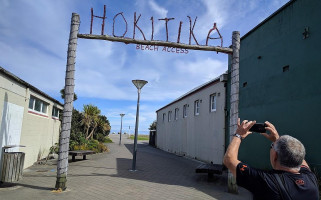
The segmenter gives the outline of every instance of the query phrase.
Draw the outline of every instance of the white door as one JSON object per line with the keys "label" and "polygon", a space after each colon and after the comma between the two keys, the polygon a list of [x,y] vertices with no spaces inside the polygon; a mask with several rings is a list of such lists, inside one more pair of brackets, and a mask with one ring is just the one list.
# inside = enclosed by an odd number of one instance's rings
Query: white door
{"label": "white door", "polygon": [[[24,107],[7,102],[4,102],[0,132],[0,146],[2,150],[3,145],[4,146],[9,145],[19,145],[20,143],[21,132],[22,124],[23,119]],[[19,151],[19,150],[18,146],[17,148],[12,148],[6,151],[12,152]],[[1,150],[0,156],[1,156],[2,152]]]}

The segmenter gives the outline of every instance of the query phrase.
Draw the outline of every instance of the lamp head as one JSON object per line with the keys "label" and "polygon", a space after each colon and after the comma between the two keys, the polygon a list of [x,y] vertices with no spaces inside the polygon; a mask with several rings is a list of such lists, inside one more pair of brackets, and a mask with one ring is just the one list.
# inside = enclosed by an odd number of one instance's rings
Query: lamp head
{"label": "lamp head", "polygon": [[122,117],[126,114],[120,114],[121,118]]}
{"label": "lamp head", "polygon": [[133,84],[135,85],[137,89],[139,89],[143,88],[144,85],[148,83],[147,81],[143,80],[132,80]]}

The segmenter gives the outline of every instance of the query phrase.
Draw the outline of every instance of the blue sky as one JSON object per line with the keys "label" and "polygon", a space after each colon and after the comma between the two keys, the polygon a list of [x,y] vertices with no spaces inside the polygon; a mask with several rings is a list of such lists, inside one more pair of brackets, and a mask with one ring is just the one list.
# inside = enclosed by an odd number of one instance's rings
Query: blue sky
{"label": "blue sky", "polygon": [[[227,47],[231,45],[232,31],[240,31],[241,37],[289,0],[143,0],[90,0],[57,0],[53,1],[35,0],[0,0],[0,66],[13,73],[63,103],[58,91],[64,87],[67,49],[70,27],[71,13],[79,13],[81,21],[80,33],[89,34],[90,26],[90,10],[92,6],[96,15],[103,16],[103,5],[106,5],[106,15],[105,34],[112,35],[113,18],[117,13],[122,12],[128,23],[128,31],[125,37],[132,37],[134,12],[141,15],[138,24],[143,31],[147,39],[151,39],[151,16],[154,16],[154,40],[166,40],[166,34],[164,22],[157,19],[168,17],[176,19],[169,22],[169,41],[176,41],[177,37],[179,21],[183,21],[181,36],[181,43],[188,43],[189,29],[189,22],[187,16],[197,20],[194,31],[199,44],[204,45],[208,31],[216,23],[224,41],[223,46]],[[78,39],[77,55],[76,60],[75,91],[79,98],[74,104],[75,108],[81,111],[84,104],[92,104],[97,105],[110,121],[113,131],[117,132],[120,128],[120,113],[125,113],[123,120],[123,131],[134,132],[136,110],[137,90],[130,80],[143,79],[149,82],[142,90],[141,96],[139,129],[140,133],[146,133],[150,124],[156,119],[155,111],[192,89],[218,76],[227,70],[227,55],[213,52],[191,51],[187,54],[166,53],[161,51],[136,50],[136,45],[93,40]],[[117,19],[115,31],[119,36],[124,32],[124,22]],[[94,19],[93,34],[100,34],[101,24],[101,19]],[[136,28],[136,39],[142,39],[141,35]],[[219,45],[218,41],[211,41],[210,45]]]}

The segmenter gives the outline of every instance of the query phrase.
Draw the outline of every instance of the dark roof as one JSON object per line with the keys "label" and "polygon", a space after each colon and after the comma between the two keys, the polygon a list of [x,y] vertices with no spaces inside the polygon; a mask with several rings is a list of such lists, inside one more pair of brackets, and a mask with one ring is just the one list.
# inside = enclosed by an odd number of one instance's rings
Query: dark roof
{"label": "dark roof", "polygon": [[288,2],[281,7],[276,11],[273,13],[268,17],[261,22],[248,32],[246,34],[241,37],[241,40],[245,38],[252,33],[257,29],[260,27],[272,18],[278,14],[286,8],[295,2],[297,0],[289,0],[289,2]]}
{"label": "dark roof", "polygon": [[55,103],[59,104],[59,105],[63,106],[63,104],[57,100],[53,98],[47,94],[23,80],[18,77],[10,72],[6,70],[0,66],[0,72],[4,74],[14,80],[21,84],[26,86],[26,87],[31,89],[36,92],[49,99]]}
{"label": "dark roof", "polygon": [[157,110],[155,111],[157,112],[177,102],[197,92],[203,89],[219,82],[220,82],[220,77],[226,75],[224,76],[228,75],[225,73],[221,75],[201,85],[193,89],[181,96],[176,99],[168,104]]}

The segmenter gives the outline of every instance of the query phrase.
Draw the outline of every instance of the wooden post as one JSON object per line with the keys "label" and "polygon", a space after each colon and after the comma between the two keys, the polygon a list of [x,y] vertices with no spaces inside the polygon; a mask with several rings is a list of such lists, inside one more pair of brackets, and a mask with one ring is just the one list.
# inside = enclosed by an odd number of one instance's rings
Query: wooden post
{"label": "wooden post", "polygon": [[[239,95],[239,61],[240,39],[240,33],[237,31],[233,31],[232,40],[232,46],[233,52],[232,57],[231,78],[231,83],[230,104],[230,126],[229,124],[230,135],[234,134],[237,128],[238,115]],[[238,187],[236,183],[236,180],[232,173],[229,170],[228,175],[228,192],[237,194],[238,192]],[[230,136],[230,140],[229,140],[231,143],[232,136]]]}
{"label": "wooden post", "polygon": [[79,15],[75,13],[72,13],[71,26],[67,56],[66,72],[65,81],[65,92],[64,107],[63,112],[62,125],[59,142],[60,146],[59,147],[59,153],[57,167],[57,177],[56,184],[55,188],[65,190],[66,186],[68,166],[68,159],[69,143],[71,124],[72,112],[73,108],[74,88],[74,81],[75,63],[77,43],[77,35],[79,31],[80,19]]}

